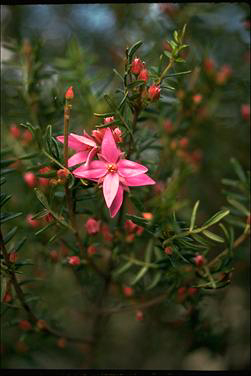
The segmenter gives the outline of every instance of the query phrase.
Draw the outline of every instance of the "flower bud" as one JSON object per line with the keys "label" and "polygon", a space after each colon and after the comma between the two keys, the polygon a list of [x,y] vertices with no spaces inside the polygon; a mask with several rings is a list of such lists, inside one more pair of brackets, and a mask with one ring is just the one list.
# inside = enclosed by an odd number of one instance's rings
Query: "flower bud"
{"label": "flower bud", "polygon": [[199,104],[202,100],[202,95],[201,94],[198,94],[194,95],[192,99],[194,100],[192,101],[196,104]]}
{"label": "flower bud", "polygon": [[15,263],[17,259],[17,254],[14,250],[13,252],[10,252],[8,256],[10,262]]}
{"label": "flower bud", "polygon": [[243,119],[247,121],[250,120],[250,105],[248,104],[243,104],[241,108],[241,112]]}
{"label": "flower bud", "polygon": [[50,257],[53,262],[57,262],[59,259],[59,254],[57,250],[52,250],[50,253]]}
{"label": "flower bud", "polygon": [[26,223],[32,227],[35,228],[39,226],[40,224],[40,222],[36,219],[32,219],[33,215],[34,214],[28,214],[26,218]]}
{"label": "flower bud", "polygon": [[[50,180],[47,178],[42,178],[44,177],[40,178],[39,179],[39,185],[42,186],[48,186],[50,184]],[[48,166],[44,166],[46,167],[41,168],[39,171],[40,174],[44,174],[50,172],[51,170],[52,169]]]}
{"label": "flower bud", "polygon": [[87,252],[88,256],[91,256],[97,253],[97,250],[95,246],[91,245],[87,248]]}
{"label": "flower bud", "polygon": [[116,142],[118,143],[123,142],[122,133],[122,132],[119,127],[117,127],[113,130],[113,134],[115,141]]}
{"label": "flower bud", "polygon": [[160,87],[153,84],[153,85],[150,86],[148,90],[148,95],[151,101],[154,101],[159,99],[160,97]]}
{"label": "flower bud", "polygon": [[8,302],[12,301],[13,298],[12,295],[9,291],[6,291],[3,297],[3,302],[6,303],[10,303]]}
{"label": "flower bud", "polygon": [[36,177],[34,173],[30,172],[26,172],[23,176],[24,180],[29,187],[31,188],[35,187],[36,183]]}
{"label": "flower bud", "polygon": [[21,320],[19,323],[19,328],[25,331],[28,330],[30,330],[32,327],[31,323],[27,320]]}
{"label": "flower bud", "polygon": [[138,226],[137,224],[136,234],[139,236],[143,233],[144,229],[142,226]]}
{"label": "flower bud", "polygon": [[147,69],[142,69],[140,72],[138,79],[147,82],[149,78],[149,74]]}
{"label": "flower bud", "polygon": [[180,302],[184,300],[186,292],[186,287],[180,287],[177,292],[178,301]]}
{"label": "flower bud", "polygon": [[108,117],[104,118],[103,124],[109,124],[109,123],[114,121],[114,116],[110,116],[112,117]]}
{"label": "flower bud", "polygon": [[193,296],[197,293],[198,289],[194,287],[190,287],[188,290],[188,294],[192,297]]}
{"label": "flower bud", "polygon": [[130,297],[133,295],[133,288],[126,286],[123,287],[123,292],[125,296]]}
{"label": "flower bud", "polygon": [[138,321],[142,321],[144,317],[143,311],[139,310],[137,310],[136,313],[136,318]]}
{"label": "flower bud", "polygon": [[44,217],[45,221],[48,223],[52,222],[53,220],[54,222],[54,217],[49,211]]}
{"label": "flower bud", "polygon": [[16,125],[17,124],[13,124],[10,128],[10,132],[13,138],[17,139],[19,138],[21,133],[20,130]]}
{"label": "flower bud", "polygon": [[73,266],[77,265],[80,265],[80,258],[77,256],[72,256],[68,257],[68,263],[71,265],[75,265]]}
{"label": "flower bud", "polygon": [[86,223],[85,225],[87,232],[89,235],[93,235],[97,234],[100,230],[100,221],[97,221],[93,218],[89,218]]}
{"label": "flower bud", "polygon": [[65,99],[68,100],[72,100],[74,97],[74,93],[72,87],[72,86],[68,88],[65,94]]}
{"label": "flower bud", "polygon": [[106,224],[102,224],[101,228],[101,232],[105,241],[107,242],[111,242],[113,238],[113,236],[108,225]]}
{"label": "flower bud", "polygon": [[31,142],[33,137],[32,132],[27,129],[23,132],[22,139],[22,140],[24,144],[29,144],[27,143]]}
{"label": "flower bud", "polygon": [[63,169],[61,169],[57,170],[57,177],[58,177],[60,182],[65,183],[68,177],[68,175],[71,173],[65,168]]}
{"label": "flower bud", "polygon": [[194,259],[194,261],[196,265],[197,266],[199,267],[205,264],[205,259],[203,255],[197,255]]}
{"label": "flower bud", "polygon": [[92,136],[98,144],[101,144],[102,142],[105,131],[105,128],[101,129],[95,130],[92,131]]}
{"label": "flower bud", "polygon": [[216,78],[216,82],[220,85],[224,84],[229,78],[232,74],[232,69],[229,65],[225,64],[221,67],[221,68],[219,72],[217,73]]}
{"label": "flower bud", "polygon": [[125,224],[124,225],[125,230],[129,233],[133,233],[136,230],[137,226],[132,220],[126,220]]}
{"label": "flower bud", "polygon": [[144,213],[142,213],[144,219],[149,220],[149,221],[153,219],[153,214],[148,212]]}
{"label": "flower bud", "polygon": [[173,252],[171,247],[166,247],[164,250],[164,251],[167,255],[171,255]]}
{"label": "flower bud", "polygon": [[131,68],[131,72],[135,74],[139,74],[140,72],[143,68],[144,67],[142,61],[138,58],[134,58],[133,62],[132,60]]}

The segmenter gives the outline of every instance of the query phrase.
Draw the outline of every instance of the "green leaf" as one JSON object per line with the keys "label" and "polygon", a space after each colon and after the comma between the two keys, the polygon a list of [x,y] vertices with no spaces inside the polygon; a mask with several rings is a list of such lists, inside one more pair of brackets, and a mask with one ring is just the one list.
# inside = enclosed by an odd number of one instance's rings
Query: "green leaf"
{"label": "green leaf", "polygon": [[227,201],[233,206],[237,209],[242,213],[247,216],[250,214],[247,208],[243,205],[237,201],[231,198],[227,197]]}
{"label": "green leaf", "polygon": [[220,243],[224,243],[226,241],[223,238],[207,230],[202,231],[202,233],[207,237],[215,241]]}
{"label": "green leaf", "polygon": [[246,183],[246,179],[247,180],[244,172],[240,164],[236,159],[232,158],[231,158],[230,162],[231,162],[233,166],[235,171],[239,178],[242,182]]}
{"label": "green leaf", "polygon": [[5,244],[7,244],[13,237],[16,233],[18,228],[17,226],[15,227],[8,232],[3,238],[4,245]]}
{"label": "green leaf", "polygon": [[20,212],[18,213],[1,213],[0,218],[0,222],[1,224],[13,219],[14,219],[23,214],[24,213]]}
{"label": "green leaf", "polygon": [[186,62],[186,60],[182,58],[177,58],[176,57],[175,62],[182,63]]}
{"label": "green leaf", "polygon": [[129,89],[132,89],[136,87],[141,86],[145,84],[145,81],[143,80],[136,80],[127,85],[128,90]]}
{"label": "green leaf", "polygon": [[137,50],[139,48],[140,48],[143,43],[142,41],[140,41],[136,42],[129,50],[128,53],[129,63],[131,63],[132,58],[134,54]]}
{"label": "green leaf", "polygon": [[193,209],[191,217],[190,226],[189,231],[191,232],[193,230],[196,218],[197,211],[200,201],[198,200],[195,204],[193,208]]}
{"label": "green leaf", "polygon": [[114,116],[115,113],[113,112],[109,112],[102,114],[94,113],[94,116],[98,117],[102,117],[102,118]]}
{"label": "green leaf", "polygon": [[162,274],[162,273],[163,272],[159,271],[154,275],[154,279],[153,277],[151,284],[145,289],[148,290],[149,290],[153,288],[157,285],[161,278]]}
{"label": "green leaf", "polygon": [[132,266],[132,262],[130,261],[128,261],[128,262],[123,265],[123,266],[118,269],[114,271],[113,275],[116,276],[117,276],[125,272]]}
{"label": "green leaf", "polygon": [[172,58],[172,53],[168,51],[164,50],[166,51],[163,51],[163,54],[169,58]]}
{"label": "green leaf", "polygon": [[1,197],[0,204],[1,208],[7,201],[9,201],[12,196],[13,195],[8,195],[4,193],[1,193]]}
{"label": "green leaf", "polygon": [[142,226],[143,227],[147,227],[148,223],[149,222],[145,219],[144,218],[133,215],[126,214],[127,218],[132,220],[132,221],[138,225]]}
{"label": "green leaf", "polygon": [[52,222],[51,222],[45,226],[41,229],[39,229],[36,233],[35,231],[35,236],[37,236],[45,231],[49,228],[53,226],[54,225],[56,224]]}
{"label": "green leaf", "polygon": [[15,247],[15,251],[18,252],[23,245],[27,239],[27,237],[22,238],[18,243],[16,243]]}
{"label": "green leaf", "polygon": [[178,44],[179,42],[178,33],[175,29],[173,36],[174,34],[174,39]]}
{"label": "green leaf", "polygon": [[113,71],[122,81],[123,83],[124,80],[120,73],[115,69],[113,69]]}
{"label": "green leaf", "polygon": [[218,212],[214,215],[207,221],[204,224],[204,225],[200,228],[204,230],[205,229],[220,221],[221,220],[231,212],[228,210],[222,209],[224,210],[222,210]]}
{"label": "green leaf", "polygon": [[141,268],[141,269],[137,274],[132,280],[130,283],[132,286],[136,284],[145,274],[148,270],[148,267],[144,266],[146,267]]}

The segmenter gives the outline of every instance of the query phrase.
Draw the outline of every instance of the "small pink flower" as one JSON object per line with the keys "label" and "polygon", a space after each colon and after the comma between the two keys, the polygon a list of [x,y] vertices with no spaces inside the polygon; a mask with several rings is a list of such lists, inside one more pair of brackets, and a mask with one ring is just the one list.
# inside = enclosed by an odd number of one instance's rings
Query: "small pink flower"
{"label": "small pink flower", "polygon": [[100,160],[91,161],[88,166],[81,166],[73,171],[74,176],[91,180],[103,185],[103,193],[106,204],[110,211],[110,214],[112,218],[118,213],[123,201],[123,194],[124,190],[128,190],[128,186],[139,186],[156,184],[154,183],[156,182],[149,177],[144,173],[149,169],[141,165],[132,161],[123,158],[123,154],[117,147],[111,129],[107,127],[101,146],[101,153],[98,155]]}
{"label": "small pink flower", "polygon": [[123,292],[125,296],[130,297],[133,295],[133,288],[126,286],[123,287]]}
{"label": "small pink flower", "polygon": [[116,142],[118,143],[123,142],[122,133],[122,132],[119,127],[117,127],[112,131],[115,141]]}
{"label": "small pink flower", "polygon": [[13,124],[10,128],[10,132],[13,138],[17,139],[19,138],[21,133],[20,130],[16,125],[17,124]]}
{"label": "small pink flower", "polygon": [[68,257],[68,263],[71,265],[75,265],[73,266],[77,265],[80,265],[80,258],[77,256],[72,256]]}
{"label": "small pink flower", "polygon": [[199,267],[205,264],[205,259],[203,255],[197,255],[194,259],[194,261],[196,265],[197,266]]}
{"label": "small pink flower", "polygon": [[91,245],[89,247],[88,245],[87,252],[88,256],[91,256],[97,253],[97,250],[95,246]]}
{"label": "small pink flower", "polygon": [[250,105],[248,104],[243,104],[241,107],[241,112],[243,119],[247,121],[250,120]]}
{"label": "small pink flower", "polygon": [[108,117],[104,118],[103,123],[104,124],[108,124],[114,121],[114,116],[110,116],[112,117]]}
{"label": "small pink flower", "polygon": [[87,232],[89,235],[93,235],[97,234],[100,230],[100,221],[98,221],[93,218],[89,218],[86,223],[85,225]]}
{"label": "small pink flower", "polygon": [[26,172],[23,176],[24,180],[29,187],[32,188],[36,186],[36,177],[34,173],[30,172]]}
{"label": "small pink flower", "polygon": [[135,74],[139,74],[141,70],[142,70],[144,66],[142,62],[139,58],[134,58],[133,62],[132,60],[131,68],[131,72]]}
{"label": "small pink flower", "polygon": [[153,85],[150,86],[148,90],[148,94],[151,101],[155,101],[159,99],[160,97],[160,86],[157,86],[153,84]]}
{"label": "small pink flower", "polygon": [[38,227],[40,226],[40,222],[36,219],[32,219],[32,218],[34,214],[28,214],[26,218],[26,220],[27,224],[34,228]]}
{"label": "small pink flower", "polygon": [[147,82],[149,78],[149,74],[147,69],[142,69],[140,72],[138,79]]}
{"label": "small pink flower", "polygon": [[72,86],[68,88],[65,94],[65,99],[68,100],[72,100],[74,98],[74,94]]}

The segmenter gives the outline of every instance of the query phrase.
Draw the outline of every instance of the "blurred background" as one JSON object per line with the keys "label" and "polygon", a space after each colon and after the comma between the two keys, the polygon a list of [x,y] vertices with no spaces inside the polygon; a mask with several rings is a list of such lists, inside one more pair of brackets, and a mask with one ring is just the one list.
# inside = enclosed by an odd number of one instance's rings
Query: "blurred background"
{"label": "blurred background", "polygon": [[[29,136],[24,136],[20,147],[12,127],[22,122],[33,121],[43,125],[53,124],[53,134],[62,134],[62,107],[65,90],[72,85],[75,91],[74,110],[71,126],[74,133],[78,133],[84,127],[87,131],[95,125],[94,112],[99,113],[108,110],[102,95],[116,90],[120,84],[112,69],[123,72],[125,49],[140,39],[144,42],[138,53],[147,65],[157,65],[160,54],[169,48],[168,43],[174,30],[180,29],[187,23],[185,43],[190,46],[185,51],[186,64],[180,69],[191,70],[193,74],[181,76],[174,83],[175,90],[162,99],[160,107],[161,115],[155,125],[164,139],[168,138],[168,148],[175,151],[176,145],[170,130],[181,114],[181,136],[188,138],[193,152],[190,159],[186,156],[196,169],[196,173],[188,174],[178,198],[194,202],[200,198],[203,219],[213,214],[224,204],[221,181],[223,177],[234,178],[229,158],[236,157],[246,171],[250,168],[250,6],[244,3],[168,3],[32,5],[1,5],[1,101],[2,147],[13,147],[14,155],[18,155],[21,148],[28,151]],[[214,297],[210,293],[200,303],[201,324],[195,329],[188,321],[183,325],[170,326],[167,321],[183,314],[182,307],[170,307],[168,304],[150,309],[151,315],[145,317],[144,322],[135,320],[134,313],[122,313],[113,315],[109,321],[98,353],[97,368],[226,370],[233,369],[248,369],[250,360],[250,339],[249,248],[246,243],[240,247],[235,260],[235,268],[231,285],[217,292]],[[24,334],[14,327],[3,326],[2,331],[2,367],[13,368],[82,368],[81,347],[77,351],[73,345],[61,346],[48,339],[46,346],[25,349],[17,345]],[[64,304],[76,304],[71,294],[75,284],[69,275],[53,264],[53,277],[50,281],[50,288],[55,290],[58,301],[50,300],[58,319],[63,320],[74,330],[83,326],[82,318],[70,316]],[[15,174],[9,174],[8,191],[14,194],[14,206],[28,214],[31,197],[25,183],[19,184]],[[34,94],[34,102],[29,102],[23,89],[23,65],[30,46],[34,49],[34,62],[37,66],[35,83],[30,92]],[[34,247],[43,247],[34,240],[33,245],[24,252],[34,255]],[[40,289],[45,300],[49,297],[48,284]],[[68,284],[63,293],[59,286],[66,280]],[[39,107],[35,118],[32,109],[34,103]]]}

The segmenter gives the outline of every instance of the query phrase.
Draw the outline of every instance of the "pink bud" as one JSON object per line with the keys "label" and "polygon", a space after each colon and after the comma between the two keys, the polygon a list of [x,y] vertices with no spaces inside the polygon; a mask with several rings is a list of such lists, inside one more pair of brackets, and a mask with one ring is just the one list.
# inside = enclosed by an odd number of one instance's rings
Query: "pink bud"
{"label": "pink bud", "polygon": [[116,142],[118,143],[123,142],[122,133],[122,132],[119,127],[117,127],[113,130],[113,134],[115,141]]}
{"label": "pink bud", "polygon": [[3,297],[3,302],[6,303],[10,303],[8,302],[12,301],[13,298],[11,293],[7,291],[6,292]]}
{"label": "pink bud", "polygon": [[28,143],[31,142],[33,137],[32,132],[27,129],[26,129],[23,134],[22,137],[22,139],[24,143]]}
{"label": "pink bud", "polygon": [[100,221],[97,221],[93,218],[89,218],[86,223],[85,225],[87,232],[89,235],[93,235],[97,234],[100,230]]}
{"label": "pink bud", "polygon": [[199,267],[205,264],[205,259],[203,255],[197,255],[194,259],[194,261],[196,265],[197,266]]}
{"label": "pink bud", "polygon": [[248,121],[250,118],[250,105],[248,104],[243,104],[241,108],[241,113],[244,120]]}
{"label": "pink bud", "polygon": [[125,286],[123,288],[123,292],[125,296],[130,297],[133,295],[133,289],[131,287]]}
{"label": "pink bud", "polygon": [[109,123],[114,121],[114,116],[110,116],[112,117],[108,117],[104,118],[103,124],[104,123],[105,124],[109,124]]}
{"label": "pink bud", "polygon": [[33,188],[36,184],[36,177],[34,173],[30,172],[26,172],[23,176],[24,180],[27,184],[29,187]]}
{"label": "pink bud", "polygon": [[138,58],[134,58],[133,62],[132,60],[131,68],[131,72],[135,74],[139,74],[140,72],[143,68],[144,67],[142,61]]}
{"label": "pink bud", "polygon": [[93,130],[92,132],[92,136],[96,141],[99,144],[103,143],[102,142],[105,131],[105,128],[101,128],[103,129]]}
{"label": "pink bud", "polygon": [[68,88],[65,94],[65,99],[68,100],[72,100],[74,97],[74,93],[72,87],[72,86]]}
{"label": "pink bud", "polygon": [[65,181],[70,173],[67,169],[63,168],[65,169],[61,169],[57,170],[57,176],[58,178],[63,180],[64,181]]}
{"label": "pink bud", "polygon": [[36,219],[32,219],[33,215],[34,214],[28,214],[26,218],[26,220],[27,224],[34,228],[38,227],[39,225],[40,227],[40,222]]}
{"label": "pink bud", "polygon": [[171,247],[166,247],[164,250],[164,251],[167,255],[171,255],[173,252]]}
{"label": "pink bud", "polygon": [[13,124],[10,128],[10,132],[12,136],[12,137],[17,139],[19,138],[21,133],[20,130],[16,125],[17,124]]}
{"label": "pink bud", "polygon": [[188,138],[184,137],[179,140],[179,144],[181,148],[186,148],[188,146],[189,142]]}
{"label": "pink bud", "polygon": [[171,121],[170,120],[166,120],[164,124],[164,129],[168,132],[166,133],[171,133],[173,130],[173,125]]}
{"label": "pink bud", "polygon": [[139,237],[142,233],[143,233],[144,229],[142,226],[137,226],[136,233]]}
{"label": "pink bud", "polygon": [[23,330],[30,330],[32,327],[31,323],[27,320],[21,320],[19,323],[19,328]]}
{"label": "pink bud", "polygon": [[144,317],[144,315],[142,311],[141,310],[137,310],[136,313],[136,318],[138,321],[142,321]]}
{"label": "pink bud", "polygon": [[197,293],[198,289],[194,287],[190,287],[188,290],[188,294],[191,296],[193,296]]}
{"label": "pink bud", "polygon": [[214,70],[215,64],[214,60],[211,58],[206,58],[203,63],[204,67],[204,69],[207,73],[211,73]]}
{"label": "pink bud", "polygon": [[71,265],[75,265],[73,266],[77,265],[80,265],[80,258],[77,256],[72,256],[68,257],[68,263]]}
{"label": "pink bud", "polygon": [[137,226],[132,220],[126,220],[125,224],[124,225],[125,230],[130,233],[132,233],[136,230]]}
{"label": "pink bud", "polygon": [[9,261],[13,263],[15,263],[17,259],[17,253],[15,252],[10,252],[8,256],[9,257]]}
{"label": "pink bud", "polygon": [[202,100],[202,95],[201,94],[197,94],[193,96],[193,101],[195,104],[199,104]]}
{"label": "pink bud", "polygon": [[[39,185],[44,186],[48,186],[50,182],[51,181],[47,178],[39,178]],[[51,170],[51,168],[47,166],[44,167],[39,170],[40,174],[44,174],[50,172]]]}
{"label": "pink bud", "polygon": [[52,222],[53,220],[54,222],[54,217],[49,211],[44,217],[45,221],[48,223]]}
{"label": "pink bud", "polygon": [[142,69],[140,72],[138,79],[147,82],[149,78],[149,74],[147,69]]}
{"label": "pink bud", "polygon": [[153,84],[153,85],[150,86],[148,90],[148,94],[151,101],[154,101],[159,99],[160,97],[160,87]]}
{"label": "pink bud", "polygon": [[97,253],[97,250],[95,246],[91,245],[87,248],[87,252],[88,256],[91,256]]}

